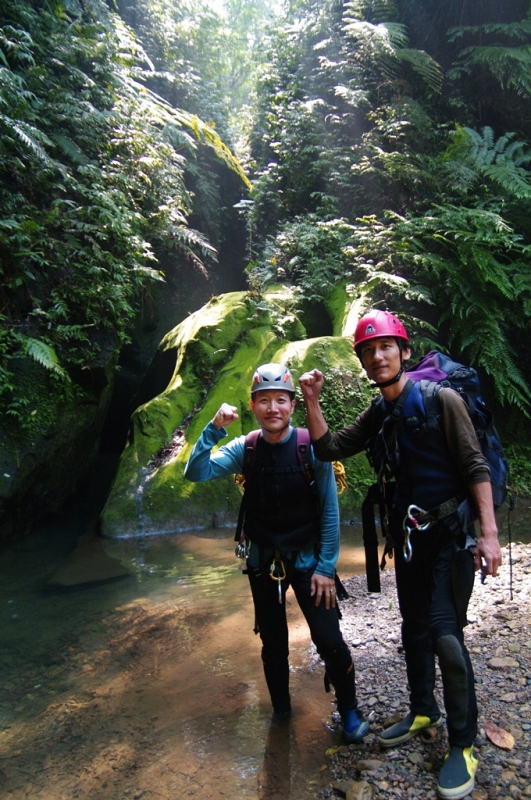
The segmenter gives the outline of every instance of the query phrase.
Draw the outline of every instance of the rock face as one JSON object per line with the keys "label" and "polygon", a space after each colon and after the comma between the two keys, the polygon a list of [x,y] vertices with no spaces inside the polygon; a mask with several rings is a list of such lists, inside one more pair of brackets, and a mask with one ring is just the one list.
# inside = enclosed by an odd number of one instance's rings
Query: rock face
{"label": "rock face", "polygon": [[0,428],[0,541],[19,538],[37,521],[57,511],[69,496],[81,487],[97,455],[101,428],[107,409],[112,389],[113,372],[118,354],[118,350],[110,345],[102,355],[101,364],[76,376],[78,382],[72,382],[72,390],[69,396],[60,396],[57,386],[40,365],[29,359],[20,359],[19,380],[31,384],[32,426],[24,431],[19,431],[9,426],[9,419]]}
{"label": "rock face", "polygon": [[[237,292],[221,295],[190,316],[164,337],[158,350],[167,357],[170,352],[175,360],[174,374],[167,388],[153,400],[139,407],[133,415],[129,440],[121,459],[118,473],[102,515],[102,531],[105,536],[116,537],[235,525],[241,496],[231,476],[204,484],[193,484],[183,479],[183,471],[192,447],[206,423],[212,418],[223,401],[238,407],[239,420],[229,427],[229,439],[255,428],[254,418],[249,409],[249,395],[253,370],[261,363],[276,361],[288,364],[296,377],[308,368],[317,366],[326,371],[342,369],[358,376],[361,368],[352,351],[351,339],[339,336],[305,339],[305,329],[297,318],[286,311],[290,304],[290,290],[282,289],[267,296],[267,305],[262,306],[247,292]],[[347,491],[342,501],[345,514],[352,513],[355,503]],[[301,409],[294,424],[304,424],[304,415]],[[363,404],[368,401],[369,393],[366,388]]]}

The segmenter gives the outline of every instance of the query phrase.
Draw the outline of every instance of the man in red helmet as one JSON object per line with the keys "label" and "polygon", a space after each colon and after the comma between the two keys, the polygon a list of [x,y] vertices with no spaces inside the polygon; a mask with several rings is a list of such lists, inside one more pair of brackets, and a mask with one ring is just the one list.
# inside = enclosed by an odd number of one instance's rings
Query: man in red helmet
{"label": "man in red helmet", "polygon": [[[465,797],[473,789],[477,762],[472,748],[477,731],[477,710],[472,665],[462,636],[476,568],[495,576],[501,560],[488,465],[482,453],[464,401],[449,387],[439,391],[442,419],[442,430],[427,430],[425,408],[420,383],[409,380],[403,364],[411,355],[408,333],[398,317],[380,309],[366,314],[357,324],[353,345],[369,378],[380,390],[383,399],[362,412],[353,423],[331,434],[321,410],[318,397],[324,382],[323,374],[316,369],[301,376],[300,383],[306,401],[308,424],[316,457],[331,462],[368,450],[382,486],[390,476],[394,481],[391,498],[385,492],[390,513],[389,526],[395,552],[395,572],[402,623],[402,635],[410,694],[410,712],[399,722],[382,731],[377,738],[382,747],[395,747],[428,727],[442,725],[442,718],[434,695],[436,654],[442,677],[450,749],[440,773],[437,788],[439,796],[451,800]],[[470,496],[477,510],[481,534],[475,539],[470,528],[463,528],[457,508],[464,497]],[[415,532],[412,550],[409,541],[408,515],[412,506],[431,511],[429,529]]]}
{"label": "man in red helmet", "polygon": [[[291,586],[310,629],[312,639],[325,665],[327,679],[334,688],[345,739],[349,742],[359,742],[368,732],[370,726],[356,706],[354,665],[350,651],[342,636],[336,599],[335,567],[339,553],[339,518],[336,487],[332,465],[314,459],[306,432],[309,460],[300,464],[299,431],[290,425],[295,403],[295,389],[289,369],[281,364],[269,363],[258,367],[254,374],[251,390],[251,408],[261,429],[253,447],[246,435],[235,438],[212,453],[212,448],[227,436],[226,427],[238,418],[236,407],[224,403],[203,431],[191,454],[185,470],[185,477],[193,481],[205,481],[233,473],[245,473],[242,534],[236,553],[245,558],[255,611],[255,632],[261,635],[264,672],[273,707],[273,722],[282,722],[292,715],[289,687],[288,634],[285,599],[287,589]],[[249,449],[253,452],[250,463]]]}

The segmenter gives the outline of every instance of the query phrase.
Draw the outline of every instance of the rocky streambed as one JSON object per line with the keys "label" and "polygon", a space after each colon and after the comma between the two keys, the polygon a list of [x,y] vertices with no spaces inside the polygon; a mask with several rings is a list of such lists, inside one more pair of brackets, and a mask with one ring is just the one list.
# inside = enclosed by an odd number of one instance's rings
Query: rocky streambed
{"label": "rocky streambed", "polygon": [[[346,640],[353,649],[356,667],[359,704],[371,723],[371,731],[362,744],[329,748],[328,755],[331,781],[321,798],[341,797],[386,800],[393,798],[421,798],[427,800],[436,797],[436,778],[447,749],[445,728],[431,729],[398,748],[384,751],[377,744],[376,735],[390,720],[394,721],[408,712],[408,698],[404,660],[400,645],[400,620],[392,569],[382,573],[382,594],[367,594],[364,574],[345,581],[351,599],[342,603],[342,628]],[[504,563],[497,578],[488,577],[483,585],[478,576],[469,608],[466,640],[474,665],[479,708],[479,733],[476,743],[479,767],[472,799],[503,798],[519,799],[531,796],[531,555],[531,545],[512,545],[512,559],[504,548]],[[442,686],[439,673],[437,690],[442,709]],[[502,729],[496,744],[496,729]]]}

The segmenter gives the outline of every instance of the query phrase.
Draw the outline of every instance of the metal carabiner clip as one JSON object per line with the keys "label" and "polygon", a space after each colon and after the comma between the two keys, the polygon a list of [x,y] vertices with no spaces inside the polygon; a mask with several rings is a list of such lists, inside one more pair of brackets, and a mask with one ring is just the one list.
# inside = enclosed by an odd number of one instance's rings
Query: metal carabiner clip
{"label": "metal carabiner clip", "polygon": [[250,543],[243,537],[235,547],[235,554],[237,558],[241,559],[245,559],[249,555]]}
{"label": "metal carabiner clip", "polygon": [[[277,581],[278,589],[278,602],[282,605],[282,582],[286,577],[286,571],[284,563],[280,557],[275,556],[271,564],[270,571],[270,575],[271,579]],[[280,565],[278,570],[278,574],[274,574],[277,570],[277,565]]]}
{"label": "metal carabiner clip", "polygon": [[[410,522],[411,522],[414,528],[420,531],[424,531],[428,530],[432,523],[432,520],[428,520],[428,521],[422,524],[419,523],[415,515],[425,516],[427,513],[425,510],[414,504],[411,504],[408,508],[406,518]],[[404,528],[406,527],[404,523]]]}
{"label": "metal carabiner clip", "polygon": [[408,525],[404,525],[405,537],[403,548],[403,557],[405,561],[409,563],[412,559],[413,555],[413,548],[411,543],[410,536],[413,530]]}

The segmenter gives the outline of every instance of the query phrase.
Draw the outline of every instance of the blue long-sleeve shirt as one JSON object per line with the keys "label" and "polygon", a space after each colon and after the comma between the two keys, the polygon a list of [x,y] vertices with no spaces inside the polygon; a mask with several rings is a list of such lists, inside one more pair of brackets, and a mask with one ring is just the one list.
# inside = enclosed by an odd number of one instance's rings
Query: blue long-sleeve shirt
{"label": "blue long-sleeve shirt", "polygon": [[[316,558],[313,545],[297,552],[295,567],[301,570],[315,569],[315,573],[328,577],[334,577],[339,551],[340,536],[337,492],[333,468],[330,463],[317,460],[311,448],[310,453],[320,505],[320,552]],[[186,478],[194,482],[203,482],[227,475],[243,473],[245,446],[245,436],[241,436],[220,447],[215,453],[211,452],[213,447],[228,435],[225,428],[218,429],[209,421],[193,448],[184,472]],[[248,560],[252,566],[258,566],[258,548],[252,542]],[[284,442],[291,436],[296,434],[291,426]]]}

